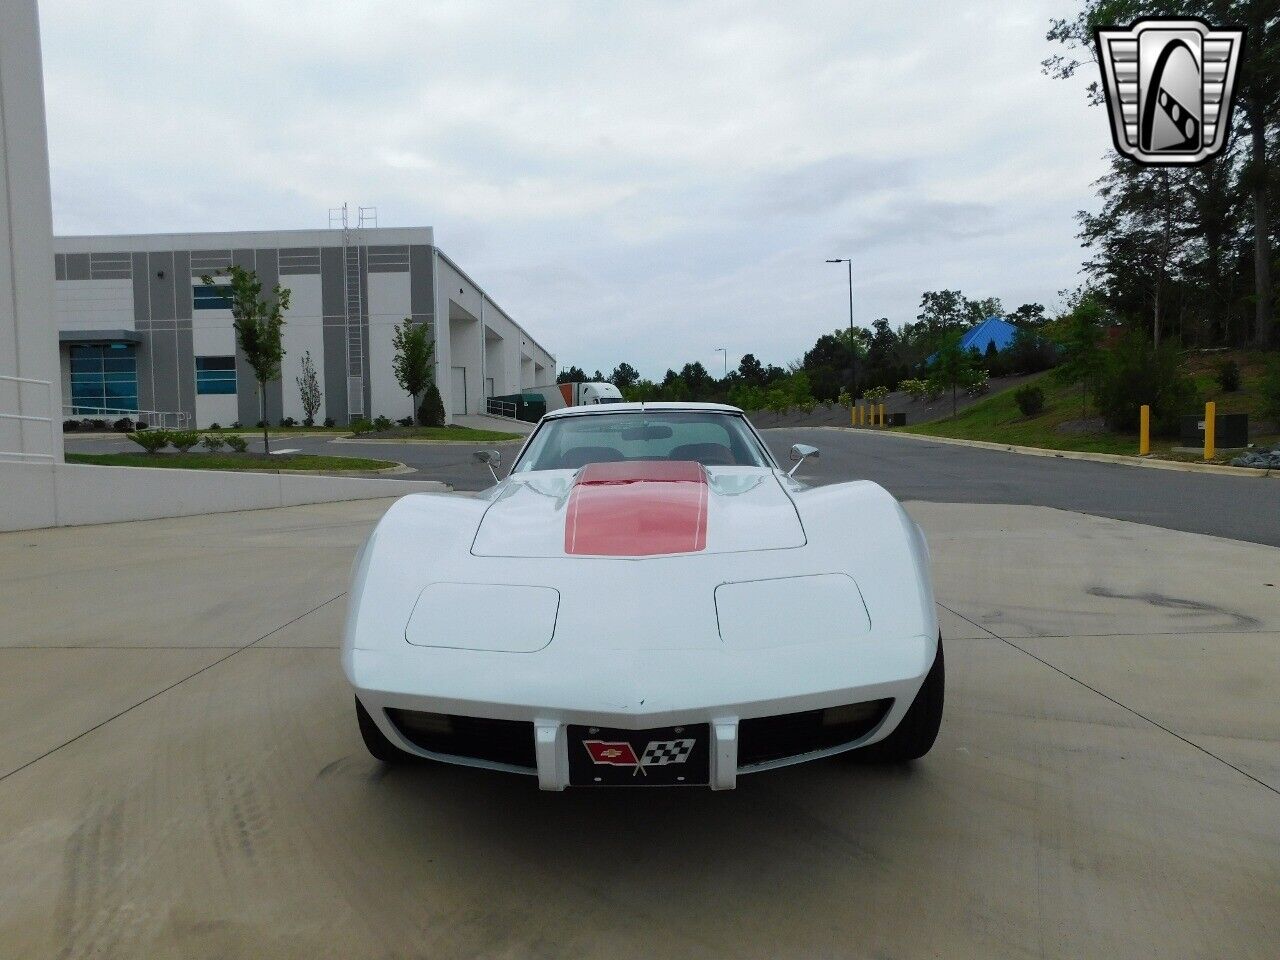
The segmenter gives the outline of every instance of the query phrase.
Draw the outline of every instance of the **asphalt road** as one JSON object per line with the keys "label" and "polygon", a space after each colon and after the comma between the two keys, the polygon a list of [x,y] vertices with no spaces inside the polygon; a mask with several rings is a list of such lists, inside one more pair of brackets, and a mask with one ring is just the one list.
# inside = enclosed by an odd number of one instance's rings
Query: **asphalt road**
{"label": "asphalt road", "polygon": [[[1259,477],[1237,477],[1025,455],[938,443],[867,431],[803,428],[779,428],[762,431],[779,462],[787,464],[790,445],[799,441],[820,447],[821,457],[802,466],[797,476],[816,484],[866,478],[881,484],[901,500],[1043,506],[1280,547],[1280,479]],[[338,442],[319,437],[293,437],[277,441],[276,449],[298,449],[308,453],[372,457],[400,461],[416,469],[398,479],[441,480],[462,491],[482,490],[492,482],[486,469],[472,459],[474,450],[496,445],[508,464],[520,447],[518,441],[500,444],[372,443]],[[113,449],[133,449],[125,438],[91,440],[67,438],[67,450],[104,452]],[[258,440],[249,449],[261,449]]]}
{"label": "asphalt road", "polygon": [[873,432],[791,428],[763,432],[778,461],[788,463],[790,445],[799,441],[821,448],[820,459],[803,464],[796,475],[816,485],[861,477],[878,482],[901,500],[1042,506],[1280,547],[1280,479],[1264,477],[1239,477],[1027,455],[938,443]]}

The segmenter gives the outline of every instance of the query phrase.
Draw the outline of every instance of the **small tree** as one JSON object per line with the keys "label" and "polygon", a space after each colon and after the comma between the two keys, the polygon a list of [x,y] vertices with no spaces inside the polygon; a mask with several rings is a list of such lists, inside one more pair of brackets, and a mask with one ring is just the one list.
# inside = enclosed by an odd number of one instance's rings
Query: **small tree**
{"label": "small tree", "polygon": [[296,380],[304,413],[304,424],[309,427],[314,425],[316,415],[321,406],[322,394],[318,379],[309,351],[303,354],[301,361],[301,375]]}
{"label": "small tree", "polygon": [[[283,312],[288,309],[291,291],[276,284],[268,298],[262,296],[262,284],[255,271],[234,265],[219,273],[230,277],[233,322],[238,344],[254,374],[259,393],[265,452],[269,453],[266,404],[266,384],[280,377],[280,367],[285,353],[282,343]],[[201,278],[204,285],[215,286],[214,276],[206,275]]]}
{"label": "small tree", "polygon": [[960,342],[962,334],[958,331],[953,331],[945,336],[930,365],[930,379],[940,387],[950,388],[952,396],[952,417],[957,414],[957,396],[959,388],[968,385],[974,365],[973,354],[961,347]]}
{"label": "small tree", "polygon": [[413,409],[419,409],[418,397],[426,388],[431,379],[434,346],[428,338],[428,327],[424,324],[414,324],[407,318],[395,327],[392,342],[394,350],[393,368],[397,382],[412,398]]}
{"label": "small tree", "polygon": [[1051,333],[1061,350],[1061,361],[1054,375],[1061,383],[1077,383],[1081,386],[1082,418],[1087,417],[1087,403],[1091,384],[1095,389],[1103,371],[1106,357],[1102,345],[1105,315],[1102,306],[1093,295],[1084,296],[1070,313],[1055,322]]}
{"label": "small tree", "polygon": [[423,426],[444,426],[445,413],[441,397],[435,382],[430,382],[426,388],[422,402],[417,412],[418,423]]}

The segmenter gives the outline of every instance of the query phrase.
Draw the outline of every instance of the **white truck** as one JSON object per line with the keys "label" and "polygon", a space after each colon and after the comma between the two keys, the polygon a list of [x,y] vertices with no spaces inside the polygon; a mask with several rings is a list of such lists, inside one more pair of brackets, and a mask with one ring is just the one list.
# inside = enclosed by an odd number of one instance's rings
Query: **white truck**
{"label": "white truck", "polygon": [[615,385],[605,382],[580,382],[576,383],[550,384],[546,386],[527,388],[524,393],[533,393],[543,396],[546,401],[546,412],[570,406],[589,405],[624,402],[619,390]]}

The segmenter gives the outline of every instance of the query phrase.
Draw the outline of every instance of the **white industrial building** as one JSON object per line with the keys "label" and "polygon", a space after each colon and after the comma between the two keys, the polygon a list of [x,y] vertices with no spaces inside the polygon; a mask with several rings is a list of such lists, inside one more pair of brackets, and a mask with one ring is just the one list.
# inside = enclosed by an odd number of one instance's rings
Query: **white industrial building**
{"label": "white industrial building", "polygon": [[228,299],[200,279],[235,264],[255,271],[267,291],[277,282],[292,292],[283,333],[285,354],[281,379],[267,385],[267,420],[304,417],[298,383],[303,356],[309,353],[323,391],[318,423],[329,417],[341,426],[358,417],[399,419],[413,414],[411,399],[397,385],[392,368],[394,326],[408,319],[432,329],[436,379],[449,421],[486,412],[486,398],[555,382],[555,358],[489,298],[469,276],[436,246],[431,227],[61,237],[54,238],[55,309],[65,416],[122,416],[118,411],[145,411],[169,423],[254,425],[261,417],[256,382],[236,344]]}

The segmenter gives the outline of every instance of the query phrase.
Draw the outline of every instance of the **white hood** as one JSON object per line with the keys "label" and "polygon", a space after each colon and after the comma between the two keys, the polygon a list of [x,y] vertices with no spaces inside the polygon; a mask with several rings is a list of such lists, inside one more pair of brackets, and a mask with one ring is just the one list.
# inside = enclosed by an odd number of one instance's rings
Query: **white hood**
{"label": "white hood", "polygon": [[[701,500],[695,500],[689,522],[701,526],[702,537],[693,536],[687,545],[658,550],[641,549],[634,553],[616,550],[569,549],[574,529],[574,492],[583,488],[583,471],[546,471],[514,475],[505,481],[482,518],[470,552],[477,557],[559,557],[588,555],[635,556],[683,553],[722,553],[796,548],[806,545],[806,536],[794,503],[772,470],[750,467],[702,467]],[[625,540],[627,524],[643,528],[647,519],[642,497],[638,503],[634,487],[651,481],[631,478],[620,482],[629,485],[625,490],[614,480],[603,481],[607,486],[596,496],[627,498],[631,508],[609,510],[610,523],[620,528]],[[620,530],[607,531],[616,542]]]}

